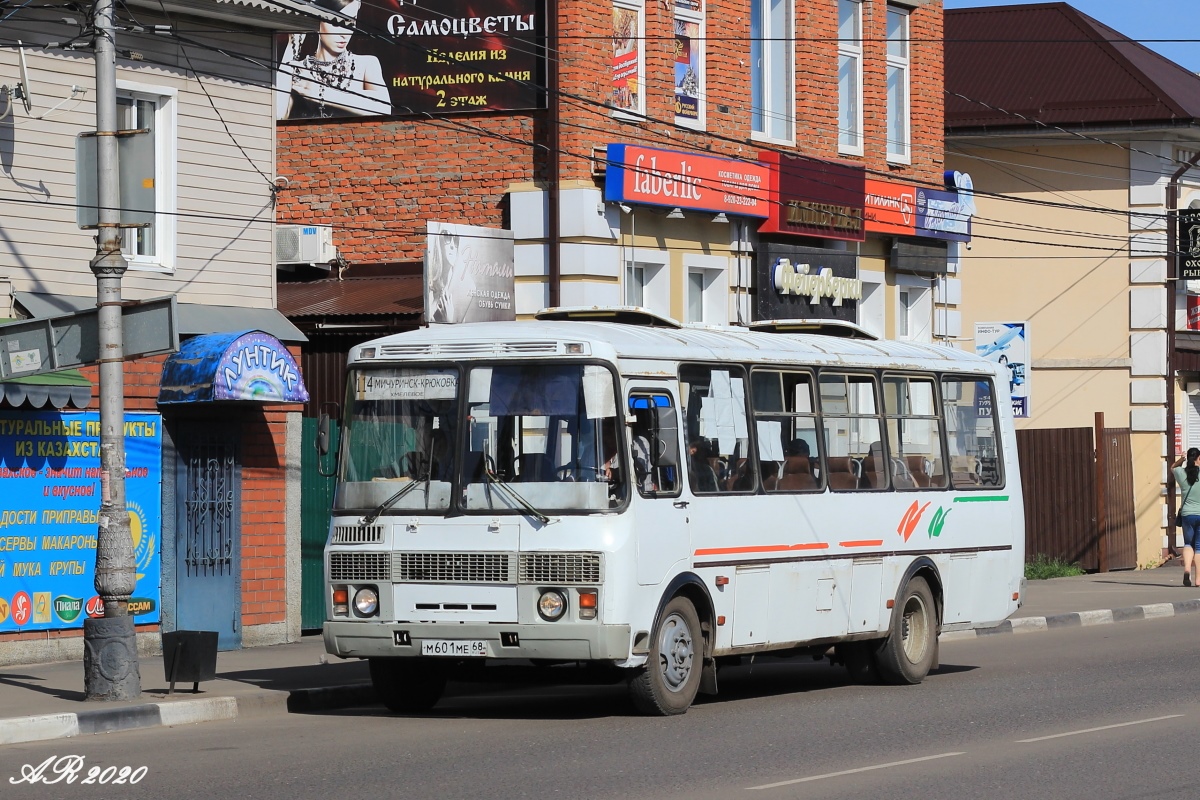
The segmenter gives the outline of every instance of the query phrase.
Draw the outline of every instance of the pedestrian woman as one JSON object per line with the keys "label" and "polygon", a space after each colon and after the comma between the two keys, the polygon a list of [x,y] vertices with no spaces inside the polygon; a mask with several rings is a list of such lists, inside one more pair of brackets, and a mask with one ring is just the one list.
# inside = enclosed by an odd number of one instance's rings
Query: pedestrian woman
{"label": "pedestrian woman", "polygon": [[1184,535],[1183,565],[1184,569],[1183,585],[1190,586],[1196,584],[1196,550],[1200,545],[1200,467],[1197,463],[1200,458],[1200,449],[1193,447],[1186,451],[1186,465],[1184,467],[1185,456],[1181,455],[1173,464],[1173,474],[1181,497],[1177,522],[1182,527]]}

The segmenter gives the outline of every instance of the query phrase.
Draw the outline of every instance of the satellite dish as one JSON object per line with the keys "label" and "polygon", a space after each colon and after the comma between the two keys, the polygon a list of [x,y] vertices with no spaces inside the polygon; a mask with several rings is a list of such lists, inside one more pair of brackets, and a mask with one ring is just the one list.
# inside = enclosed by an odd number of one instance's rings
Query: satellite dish
{"label": "satellite dish", "polygon": [[19,96],[27,113],[31,112],[33,106],[29,75],[24,51],[23,44],[19,39],[18,43],[19,51],[19,83],[17,88]]}

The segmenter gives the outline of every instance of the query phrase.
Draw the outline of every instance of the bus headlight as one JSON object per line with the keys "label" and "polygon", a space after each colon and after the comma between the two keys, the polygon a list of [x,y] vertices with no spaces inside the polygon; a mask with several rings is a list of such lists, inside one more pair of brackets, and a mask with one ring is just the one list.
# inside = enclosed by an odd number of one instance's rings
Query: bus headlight
{"label": "bus headlight", "polygon": [[363,587],[358,590],[354,597],[354,605],[356,613],[360,616],[365,617],[373,616],[377,613],[379,606],[377,591],[372,587]]}
{"label": "bus headlight", "polygon": [[551,589],[543,591],[537,603],[538,614],[547,621],[555,621],[563,617],[567,608],[567,603],[565,595],[560,590]]}

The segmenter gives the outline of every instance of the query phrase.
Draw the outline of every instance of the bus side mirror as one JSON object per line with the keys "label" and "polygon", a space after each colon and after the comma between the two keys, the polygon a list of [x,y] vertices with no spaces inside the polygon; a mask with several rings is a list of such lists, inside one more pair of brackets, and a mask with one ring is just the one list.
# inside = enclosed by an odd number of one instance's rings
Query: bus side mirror
{"label": "bus side mirror", "polygon": [[[318,417],[315,444],[318,455],[317,469],[319,474],[324,477],[332,477],[336,472],[336,465],[328,473],[324,468],[322,462],[324,458],[332,449],[331,444],[333,418],[340,418],[340,408],[336,402],[325,403]],[[329,411],[331,406],[333,410],[332,416]]]}
{"label": "bus side mirror", "polygon": [[330,422],[330,416],[323,411],[319,417],[317,425],[316,448],[319,455],[323,456],[327,455],[329,448]]}

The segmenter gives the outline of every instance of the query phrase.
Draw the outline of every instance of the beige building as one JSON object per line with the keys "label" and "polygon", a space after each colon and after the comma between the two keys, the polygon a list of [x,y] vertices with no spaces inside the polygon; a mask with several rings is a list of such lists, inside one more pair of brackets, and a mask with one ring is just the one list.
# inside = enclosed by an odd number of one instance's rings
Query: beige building
{"label": "beige building", "polygon": [[[1024,369],[1014,369],[1013,396],[1026,395],[1027,416],[1018,420],[1018,428],[1091,427],[1100,411],[1108,427],[1131,429],[1138,566],[1158,562],[1171,545],[1167,496],[1167,465],[1178,447],[1200,442],[1200,409],[1184,414],[1198,398],[1181,394],[1180,362],[1168,348],[1168,324],[1184,328],[1185,285],[1178,285],[1175,315],[1170,314],[1175,248],[1168,240],[1170,181],[1179,172],[1178,208],[1200,199],[1200,171],[1181,170],[1200,149],[1200,78],[1062,3],[946,11],[946,168],[972,173],[977,202],[972,248],[961,259],[963,346],[986,345],[991,333],[976,334],[977,324],[1024,322]],[[1172,401],[1183,423],[1177,431],[1170,416]]]}

